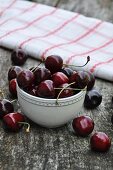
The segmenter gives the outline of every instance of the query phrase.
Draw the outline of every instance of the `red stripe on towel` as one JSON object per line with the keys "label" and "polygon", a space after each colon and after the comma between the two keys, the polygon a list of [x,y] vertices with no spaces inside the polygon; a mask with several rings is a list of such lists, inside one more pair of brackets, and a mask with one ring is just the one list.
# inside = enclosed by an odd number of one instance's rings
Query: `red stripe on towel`
{"label": "red stripe on towel", "polygon": [[25,30],[26,29],[38,21],[49,15],[51,15],[57,11],[58,10],[54,8],[51,12],[44,14],[30,22],[26,23],[28,24],[22,27],[17,28],[8,32],[0,37],[0,39],[2,39],[7,36],[18,31]]}
{"label": "red stripe on towel", "polygon": [[2,16],[5,11],[9,9],[14,5],[17,0],[15,0],[10,3],[12,4],[10,4],[6,7],[0,12],[0,18]]}
{"label": "red stripe on towel", "polygon": [[93,33],[96,28],[100,26],[103,22],[102,21],[98,21],[100,22],[98,23],[94,26],[91,28],[86,32],[79,37],[75,39],[65,43],[62,43],[54,45],[47,49],[47,52],[52,49],[56,48],[57,47],[61,47],[61,46],[73,44],[77,42],[83,38],[87,36],[91,33]]}

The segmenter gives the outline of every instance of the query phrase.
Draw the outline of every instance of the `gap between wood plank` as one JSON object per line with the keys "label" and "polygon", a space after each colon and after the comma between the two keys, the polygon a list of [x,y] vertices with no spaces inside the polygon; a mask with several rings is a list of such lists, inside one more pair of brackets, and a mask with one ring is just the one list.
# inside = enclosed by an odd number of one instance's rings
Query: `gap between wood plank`
{"label": "gap between wood plank", "polygon": [[57,1],[54,6],[54,7],[58,7],[59,4],[61,0],[57,0]]}

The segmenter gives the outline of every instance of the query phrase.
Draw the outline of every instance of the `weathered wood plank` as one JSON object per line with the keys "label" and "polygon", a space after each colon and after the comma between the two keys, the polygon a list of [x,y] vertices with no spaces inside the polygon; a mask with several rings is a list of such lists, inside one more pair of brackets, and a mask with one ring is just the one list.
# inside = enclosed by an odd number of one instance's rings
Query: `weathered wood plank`
{"label": "weathered wood plank", "polygon": [[[90,146],[89,142],[90,136],[86,138],[76,137],[71,131],[68,125],[55,129],[47,129],[39,126],[31,122],[31,128],[30,133],[26,133],[24,127],[20,133],[7,133],[3,131],[2,125],[2,121],[0,121],[0,170],[75,170],[113,170],[113,162],[112,158],[113,152],[113,148],[111,147],[110,151],[104,154],[95,153],[90,150]],[[89,115],[93,118],[95,123],[95,127],[94,131],[101,131],[106,132],[113,139],[113,127],[111,123],[111,116],[113,113],[113,106],[111,102],[111,99],[113,95],[112,84],[113,83],[98,79],[96,81],[96,86],[100,89],[103,96],[102,104],[96,109],[87,111],[88,110],[83,109],[83,114]],[[113,6],[113,1],[109,0],[97,0],[93,1],[89,0],[66,0],[68,1],[62,0],[61,1],[58,6],[62,8],[74,11],[79,12],[87,16],[96,17],[108,21],[113,21],[113,16],[112,12]],[[11,52],[0,48],[0,88],[4,89],[5,95],[6,98],[11,99],[8,91],[7,70],[11,67],[11,63],[10,56]],[[34,65],[36,66],[37,62],[32,59],[28,59],[26,63],[23,67],[25,68],[29,68]],[[55,0],[37,0],[38,2],[54,6],[56,2]],[[15,101],[15,110],[21,110]]]}
{"label": "weathered wood plank", "polygon": [[48,5],[52,6],[56,6],[58,0],[34,0],[34,1],[39,3]]}
{"label": "weathered wood plank", "polygon": [[[113,22],[113,11],[112,13],[113,7],[113,1],[111,0],[97,0],[93,1],[89,0],[60,0],[58,7],[61,8],[72,11],[74,11],[89,17],[93,17],[103,20],[111,22]],[[37,2],[47,4],[51,6],[54,6],[55,5],[57,1],[55,0],[34,0]]]}
{"label": "weathered wood plank", "polygon": [[[77,137],[73,134],[72,134],[68,125],[60,128],[54,129],[48,129],[40,127],[32,122],[31,125],[31,130],[29,134],[25,132],[25,129],[22,129],[22,131],[16,134],[12,133],[5,133],[2,127],[2,122],[0,122],[0,149],[1,147],[0,156],[0,169],[11,170],[22,170],[34,169],[43,170],[55,170],[60,169],[65,170],[82,169],[108,169],[112,168],[112,156],[113,152],[112,148],[108,153],[103,154],[99,154],[91,152],[89,142],[90,137],[84,138]],[[107,133],[112,138],[113,136],[112,131],[113,133],[113,128],[110,121],[113,110],[111,103],[111,99],[113,95],[112,89],[112,85],[110,82],[106,82],[102,80],[96,79],[96,86],[101,90],[103,97],[103,101],[101,105],[96,109],[92,111],[88,111],[83,109],[83,114],[89,115],[94,119],[95,123],[95,131],[103,131]],[[10,56],[10,52],[5,50],[0,49],[0,70],[1,74],[0,75],[0,86],[5,89],[5,96],[10,99],[9,95],[8,90],[7,72],[11,65]],[[24,66],[24,68],[29,68],[33,65],[37,65],[36,61],[29,59]],[[19,109],[15,102],[15,110]]]}

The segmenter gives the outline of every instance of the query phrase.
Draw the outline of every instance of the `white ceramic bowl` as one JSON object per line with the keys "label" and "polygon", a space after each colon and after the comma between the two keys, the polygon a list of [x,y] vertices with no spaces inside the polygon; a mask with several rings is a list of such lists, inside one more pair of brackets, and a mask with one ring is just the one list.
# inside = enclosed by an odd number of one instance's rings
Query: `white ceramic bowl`
{"label": "white ceramic bowl", "polygon": [[17,89],[18,99],[20,106],[22,112],[30,119],[36,123],[42,126],[49,128],[53,128],[61,126],[65,124],[75,118],[78,114],[81,111],[84,100],[85,94],[87,92],[83,91],[82,91],[77,94],[70,97],[58,99],[58,106],[56,103],[56,99],[47,99],[33,96],[27,93],[18,87],[18,85],[17,84]]}

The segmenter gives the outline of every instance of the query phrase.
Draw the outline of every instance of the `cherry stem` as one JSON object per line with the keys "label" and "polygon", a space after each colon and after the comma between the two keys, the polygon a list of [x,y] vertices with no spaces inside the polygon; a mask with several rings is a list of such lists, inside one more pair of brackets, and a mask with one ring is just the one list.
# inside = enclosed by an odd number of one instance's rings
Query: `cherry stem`
{"label": "cherry stem", "polygon": [[38,65],[38,66],[42,64],[43,62],[43,60],[41,60]]}
{"label": "cherry stem", "polygon": [[[71,88],[66,87],[68,88],[64,88],[66,89],[70,89],[68,90],[73,89],[75,91],[79,90],[86,91],[85,87],[84,89],[74,88],[69,87]],[[62,88],[54,88],[54,89],[58,90],[56,89],[61,90],[62,90]]]}
{"label": "cherry stem", "polygon": [[59,97],[63,90],[67,89],[69,86],[75,84],[75,82],[71,82],[73,83],[68,84],[66,87],[62,88],[58,95],[56,101],[57,106],[58,105],[58,101]]}
{"label": "cherry stem", "polygon": [[3,100],[5,98],[3,90],[0,89],[0,96],[2,96]]}
{"label": "cherry stem", "polygon": [[66,67],[67,66],[80,67],[85,67],[83,66],[87,65],[90,60],[90,56],[87,56],[87,60],[85,64],[80,66],[71,65],[69,64],[70,65],[64,64],[62,64]]}
{"label": "cherry stem", "polygon": [[38,65],[37,67],[33,67],[33,68],[29,70],[33,72],[34,72],[36,68],[42,64],[44,62],[41,60]]}
{"label": "cherry stem", "polygon": [[18,100],[16,99],[13,100],[9,102],[13,103]]}
{"label": "cherry stem", "polygon": [[33,67],[33,68],[29,70],[32,72],[34,72],[36,68],[37,67]]}
{"label": "cherry stem", "polygon": [[20,124],[27,125],[26,132],[30,132],[30,124],[26,122],[17,122]]}
{"label": "cherry stem", "polygon": [[[57,106],[58,105],[58,101],[60,94],[64,91],[62,90],[69,89],[71,88],[68,88],[69,86],[75,84],[75,82],[73,82],[69,84],[65,87],[63,88],[54,88],[57,89],[61,89],[61,90],[58,95],[56,101]],[[73,90],[79,90],[86,91],[86,87],[83,89],[73,88]]]}

